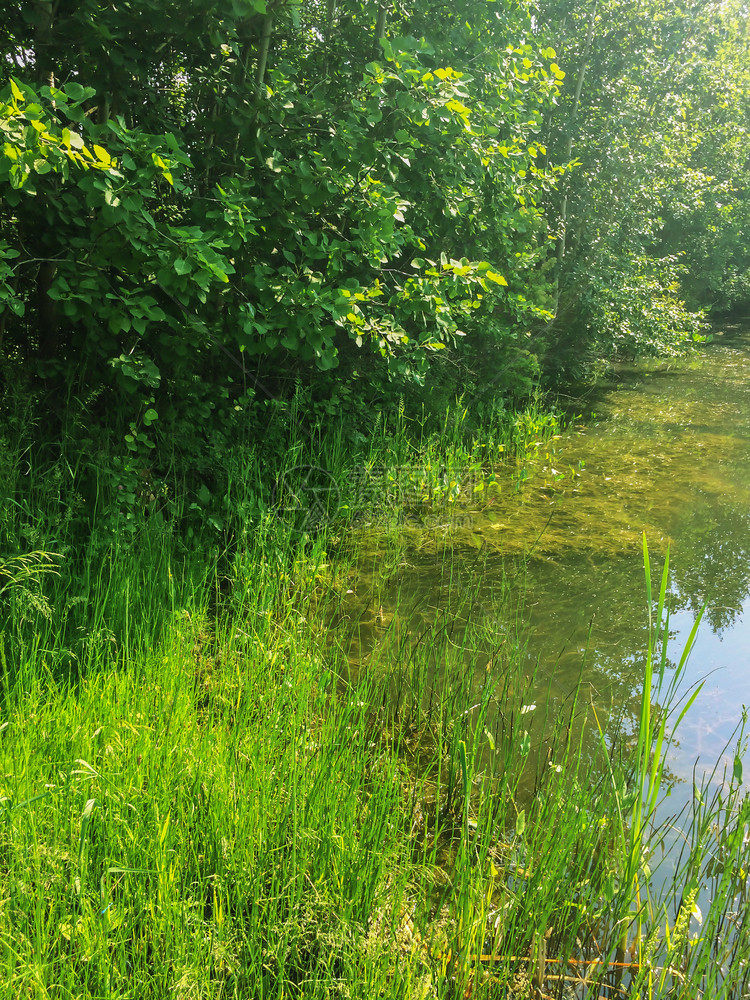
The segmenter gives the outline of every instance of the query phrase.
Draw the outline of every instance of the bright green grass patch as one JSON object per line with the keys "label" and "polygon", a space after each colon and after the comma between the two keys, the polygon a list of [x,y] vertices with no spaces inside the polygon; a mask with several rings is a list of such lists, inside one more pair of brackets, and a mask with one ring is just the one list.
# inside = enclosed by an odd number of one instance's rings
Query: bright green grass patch
{"label": "bright green grass patch", "polygon": [[[576,692],[557,717],[545,719],[545,741],[533,746],[529,733],[529,688],[512,645],[500,645],[489,664],[482,654],[497,622],[468,621],[458,600],[419,637],[381,646],[380,656],[354,678],[326,627],[332,590],[319,571],[300,576],[298,553],[295,587],[282,579],[244,592],[242,609],[224,620],[196,607],[173,611],[155,648],[123,663],[115,657],[72,682],[55,681],[38,650],[36,662],[6,669],[0,741],[3,822],[0,831],[0,995],[44,997],[439,997],[471,995],[550,995],[558,976],[601,985],[611,981],[633,996],[733,996],[745,976],[737,943],[746,929],[735,908],[746,890],[747,802],[740,801],[738,781],[685,824],[691,847],[666,886],[652,869],[660,833],[651,829],[665,739],[664,708],[645,695],[637,762],[621,758],[617,734],[609,734],[593,757],[583,751],[582,733],[596,723]],[[695,922],[701,887],[710,874],[715,886],[702,929]]]}
{"label": "bright green grass patch", "polygon": [[[565,983],[577,996],[740,997],[748,979],[742,942],[747,939],[748,800],[742,797],[742,750],[719,793],[696,792],[693,813],[678,819],[685,849],[667,874],[656,865],[665,830],[654,826],[676,697],[666,672],[664,583],[650,624],[639,732],[632,734],[598,722],[579,689],[556,711],[532,703],[512,611],[500,623],[459,592],[446,551],[446,605],[415,627],[407,615],[378,622],[383,635],[372,656],[350,657],[357,627],[344,596],[357,541],[342,545],[343,517],[305,529],[308,506],[260,509],[257,492],[266,470],[248,454],[236,456],[229,493],[236,526],[223,547],[188,547],[169,520],[152,509],[133,535],[75,548],[50,505],[37,511],[40,528],[35,549],[7,555],[0,567],[4,617],[0,746],[0,996],[45,998],[364,997],[557,996]],[[315,499],[309,467],[324,470],[344,494],[352,464],[335,437],[322,450],[298,441],[279,473],[296,499]],[[377,462],[386,468],[445,466],[481,456],[483,442],[424,443],[411,454],[400,435],[380,442]],[[17,505],[7,504],[3,531],[30,537]],[[403,556],[395,526],[388,534],[393,569]],[[394,509],[388,500],[369,515]]]}
{"label": "bright green grass patch", "polygon": [[182,613],[168,626],[159,649],[141,662],[90,673],[73,688],[42,680],[6,691],[1,752],[5,820],[0,835],[3,995],[67,996],[324,995],[341,978],[356,985],[359,996],[373,995],[394,972],[388,951],[370,946],[373,916],[392,924],[394,907],[413,875],[400,805],[404,782],[398,755],[371,751],[361,688],[355,700],[337,699],[316,650],[300,630],[268,645],[262,635],[245,640],[230,633],[217,637],[198,614]]}

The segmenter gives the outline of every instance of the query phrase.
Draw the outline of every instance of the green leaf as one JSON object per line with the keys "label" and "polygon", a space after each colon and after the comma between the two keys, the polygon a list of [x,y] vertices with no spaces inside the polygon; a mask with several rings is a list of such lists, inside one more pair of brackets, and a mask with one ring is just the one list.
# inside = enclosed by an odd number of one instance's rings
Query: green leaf
{"label": "green leaf", "polygon": [[112,158],[106,149],[96,144],[94,144],[92,148],[94,153],[98,160],[108,166],[112,163]]}
{"label": "green leaf", "polygon": [[74,101],[79,102],[94,94],[96,92],[91,88],[87,88],[76,82],[67,82],[63,88],[65,95]]}
{"label": "green leaf", "polygon": [[743,780],[743,762],[739,755],[735,755],[733,766],[733,778],[738,785],[741,785]]}
{"label": "green leaf", "polygon": [[381,47],[386,60],[393,61],[393,49],[390,41],[387,37],[383,36],[378,40]]}
{"label": "green leaf", "polygon": [[81,149],[84,144],[82,137],[75,132],[73,132],[67,128],[62,128],[62,140],[65,146],[74,149]]}
{"label": "green leaf", "polygon": [[498,273],[488,269],[485,273],[486,278],[501,286],[507,286],[508,284],[507,280],[503,276]]}
{"label": "green leaf", "polygon": [[515,828],[516,835],[518,838],[522,838],[524,834],[526,826],[526,815],[525,810],[522,810],[517,814]]}

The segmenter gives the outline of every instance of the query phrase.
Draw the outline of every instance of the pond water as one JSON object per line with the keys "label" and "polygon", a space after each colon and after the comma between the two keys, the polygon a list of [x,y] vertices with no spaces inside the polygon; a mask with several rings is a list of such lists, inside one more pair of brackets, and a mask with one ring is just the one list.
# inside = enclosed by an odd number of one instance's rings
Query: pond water
{"label": "pond water", "polygon": [[[452,588],[464,588],[485,615],[490,615],[503,581],[521,575],[529,673],[536,675],[536,699],[566,699],[581,675],[590,699],[604,711],[621,711],[635,719],[639,704],[647,619],[641,536],[647,537],[656,593],[667,548],[670,554],[670,665],[677,662],[700,608],[707,606],[684,678],[684,691],[703,681],[703,690],[682,723],[668,759],[672,811],[693,796],[693,780],[720,763],[713,783],[721,782],[723,766],[733,767],[732,738],[750,698],[750,331],[728,327],[715,333],[714,342],[694,358],[619,367],[609,383],[572,402],[577,417],[562,436],[537,450],[514,475],[524,480],[520,487],[503,489],[478,510],[466,505],[427,525],[404,525],[397,592],[381,594],[362,622],[355,656],[363,657],[377,640],[377,629],[397,613],[410,621],[446,606]],[[750,791],[750,762],[745,764],[745,787]],[[364,594],[367,573],[359,583]]]}
{"label": "pond water", "polygon": [[[670,661],[678,660],[698,613],[705,603],[705,611],[684,678],[684,691],[704,680],[700,696],[682,723],[668,761],[677,802],[691,795],[696,760],[698,775],[724,757],[731,774],[733,754],[724,752],[750,701],[750,349],[750,333],[725,331],[697,360],[620,371],[618,383],[602,395],[587,426],[560,448],[565,464],[586,463],[579,480],[555,497],[551,523],[559,521],[571,537],[566,545],[554,544],[531,560],[527,579],[530,611],[530,655],[538,655],[544,673],[552,669],[551,653],[575,662],[586,648],[587,676],[600,695],[632,682],[631,699],[639,698],[646,609],[640,537],[644,530],[652,553],[670,551],[671,582]],[[566,671],[559,670],[558,685],[566,686]],[[616,700],[623,704],[628,692],[620,690]]]}

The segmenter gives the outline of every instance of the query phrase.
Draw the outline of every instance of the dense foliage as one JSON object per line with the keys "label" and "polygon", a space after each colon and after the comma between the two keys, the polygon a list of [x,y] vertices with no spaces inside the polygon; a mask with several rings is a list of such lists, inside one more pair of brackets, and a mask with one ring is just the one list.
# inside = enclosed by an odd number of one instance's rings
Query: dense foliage
{"label": "dense foliage", "polygon": [[[530,457],[547,453],[552,486],[567,474],[552,467],[559,418],[538,405],[537,385],[591,373],[613,356],[674,351],[702,336],[704,310],[742,308],[750,299],[747,178],[747,12],[740,0],[681,6],[674,0],[437,0],[179,0],[5,0],[0,27],[0,806],[0,997],[438,997],[558,991],[572,955],[582,990],[630,983],[633,995],[725,997],[747,988],[747,829],[740,742],[731,780],[680,818],[687,846],[663,892],[654,862],[665,835],[651,833],[681,668],[667,672],[666,568],[653,621],[650,589],[643,692],[605,733],[582,684],[556,708],[535,704],[514,593],[505,620],[445,553],[439,612],[419,635],[380,598],[404,567],[402,527],[386,532],[368,583],[364,549],[339,527],[408,514],[444,523],[446,511],[522,486]],[[713,892],[701,934],[689,931],[706,884]],[[498,471],[508,453],[519,459],[508,477]]]}
{"label": "dense foliage", "polygon": [[700,308],[723,312],[746,309],[750,298],[750,259],[741,232],[747,230],[747,144],[748,124],[747,7],[736,2],[675,4],[661,0],[594,0],[586,4],[562,0],[541,5],[540,17],[561,50],[560,63],[568,73],[560,113],[553,117],[548,144],[552,155],[581,164],[562,181],[557,248],[558,301],[553,338],[562,357],[670,351],[683,334],[700,335]]}
{"label": "dense foliage", "polygon": [[0,125],[4,140],[0,164],[0,333],[8,415],[23,403],[45,416],[46,434],[93,455],[106,437],[121,453],[111,478],[131,496],[147,470],[179,470],[204,483],[241,432],[259,438],[273,411],[295,395],[316,419],[352,414],[351,435],[369,427],[374,402],[438,411],[458,393],[495,409],[527,395],[544,369],[552,379],[589,371],[610,355],[670,350],[702,333],[698,307],[737,307],[748,301],[750,259],[746,248],[747,12],[737,0],[686,8],[668,0],[525,3],[518,0],[462,0],[436,8],[423,2],[367,5],[354,0],[237,0],[221,6],[202,0],[117,5],[98,0],[37,0],[7,4],[0,34]]}

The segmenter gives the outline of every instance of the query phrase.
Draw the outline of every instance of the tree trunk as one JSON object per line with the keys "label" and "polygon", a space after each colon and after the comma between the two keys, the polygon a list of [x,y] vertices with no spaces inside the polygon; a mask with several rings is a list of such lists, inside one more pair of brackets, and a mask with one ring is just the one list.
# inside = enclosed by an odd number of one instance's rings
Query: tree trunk
{"label": "tree trunk", "polygon": [[336,9],[336,0],[327,0],[326,11],[326,18],[324,30],[325,58],[324,71],[324,78],[327,80],[329,72],[332,34],[335,21]]}
{"label": "tree trunk", "polygon": [[53,32],[54,16],[58,5],[52,0],[35,0],[34,4],[36,27],[34,40],[35,74],[37,82],[40,86],[48,86],[53,87],[55,83],[55,72],[56,66],[53,51]]}
{"label": "tree trunk", "polygon": [[381,2],[378,7],[378,11],[375,29],[374,44],[374,52],[376,58],[381,54],[380,40],[385,36],[388,7],[389,6],[386,2]]}
{"label": "tree trunk", "polygon": [[[585,73],[594,33],[598,0],[593,0],[593,3],[573,97],[573,102],[563,160],[564,163],[569,163],[572,156],[575,126],[577,119]],[[555,276],[554,303],[553,313],[556,318],[559,310],[560,288],[566,249],[568,198],[568,181],[567,176],[563,179],[557,240],[557,254]]]}
{"label": "tree trunk", "polygon": [[326,15],[325,37],[326,45],[329,46],[336,12],[336,0],[327,0]]}
{"label": "tree trunk", "polygon": [[[57,303],[48,294],[55,277],[58,263],[51,258],[51,250],[43,234],[39,232],[34,239],[34,254],[41,262],[37,271],[35,295],[38,357],[43,361],[56,357],[59,351],[59,317]],[[52,0],[35,0],[36,28],[34,41],[35,71],[37,84],[41,87],[55,87],[56,62],[54,56],[54,42],[53,27],[57,3]],[[41,205],[47,200],[40,190],[39,198]]]}
{"label": "tree trunk", "polygon": [[255,82],[256,90],[260,95],[263,89],[274,18],[274,9],[270,6],[267,13],[264,18],[258,52]]}

